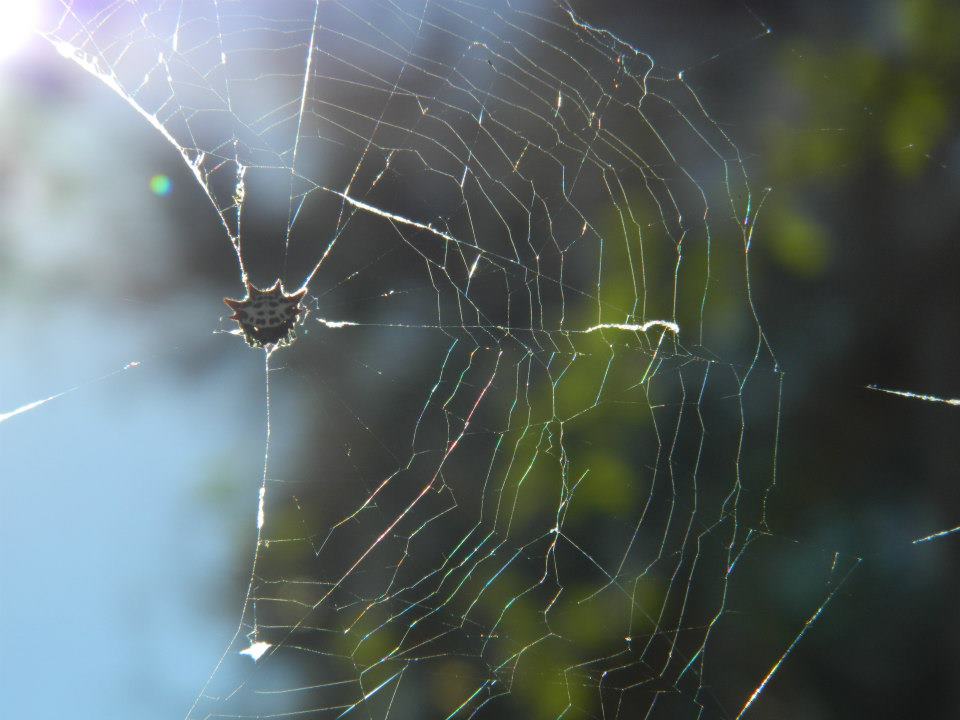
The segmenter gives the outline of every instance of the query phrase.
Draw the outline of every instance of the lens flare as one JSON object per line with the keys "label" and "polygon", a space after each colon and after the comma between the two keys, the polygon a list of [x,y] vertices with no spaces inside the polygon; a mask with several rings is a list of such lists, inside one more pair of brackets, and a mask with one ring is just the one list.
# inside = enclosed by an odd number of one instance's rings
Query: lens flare
{"label": "lens flare", "polygon": [[172,181],[167,175],[159,174],[151,177],[149,184],[151,192],[158,196],[163,197],[168,195],[172,188]]}

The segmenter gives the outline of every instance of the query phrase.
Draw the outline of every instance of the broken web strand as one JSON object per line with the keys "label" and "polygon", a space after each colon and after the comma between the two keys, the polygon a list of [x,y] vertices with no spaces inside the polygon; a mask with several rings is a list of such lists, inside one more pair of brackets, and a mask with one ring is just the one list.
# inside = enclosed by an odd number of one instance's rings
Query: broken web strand
{"label": "broken web strand", "polygon": [[[865,386],[865,389],[901,398],[936,404],[942,404],[955,407],[960,407],[960,398],[952,398],[907,390],[886,388],[872,384]],[[911,545],[919,545],[944,539],[960,532],[960,526],[957,526],[927,534],[912,541]]]}
{"label": "broken web strand", "polygon": [[66,389],[36,400],[25,403],[6,411],[0,411],[0,423],[4,423],[20,415],[30,412],[51,402],[81,390],[88,386],[107,381],[129,370],[141,367],[141,361],[131,361],[119,369],[88,381],[82,382]]}
{"label": "broken web strand", "polygon": [[[444,98],[429,94],[418,95],[409,89],[399,87],[409,60],[430,64],[436,61],[421,57],[409,50],[403,55],[387,53],[387,56],[402,67],[397,80],[386,84],[387,103],[382,106],[379,119],[372,130],[359,132],[360,139],[366,142],[348,182],[342,185],[315,182],[298,172],[296,166],[305,118],[311,115],[306,112],[308,102],[317,98],[310,95],[313,64],[324,46],[315,42],[320,2],[309,3],[314,19],[310,27],[310,40],[306,49],[306,70],[303,69],[299,111],[296,113],[296,132],[293,141],[293,153],[288,161],[282,152],[274,155],[275,168],[288,171],[290,180],[287,232],[283,253],[285,263],[291,244],[290,233],[293,226],[300,219],[308,193],[294,192],[294,183],[307,182],[312,194],[327,194],[340,198],[340,219],[314,270],[307,274],[307,286],[325,261],[330,256],[354,218],[376,217],[386,222],[401,243],[412,251],[423,255],[430,285],[437,294],[437,322],[373,323],[351,319],[319,319],[326,328],[346,331],[383,326],[423,331],[436,329],[455,336],[440,370],[440,380],[443,381],[448,371],[448,362],[459,349],[457,344],[470,337],[477,347],[444,401],[443,408],[455,406],[462,394],[476,387],[472,383],[473,369],[481,367],[479,347],[488,342],[498,354],[496,368],[500,368],[504,350],[517,345],[533,367],[533,359],[545,354],[550,358],[547,366],[566,362],[566,368],[552,380],[551,392],[555,399],[563,393],[561,383],[566,374],[575,374],[578,360],[587,355],[577,350],[576,337],[601,338],[609,350],[609,360],[599,374],[601,378],[593,400],[585,401],[577,415],[587,415],[603,402],[609,379],[615,374],[620,341],[617,336],[657,331],[658,339],[652,344],[653,351],[639,383],[650,393],[651,381],[664,377],[661,371],[670,358],[684,357],[685,351],[675,338],[678,329],[677,304],[681,292],[681,264],[683,247],[690,239],[679,207],[684,202],[675,198],[668,188],[664,195],[650,192],[667,235],[676,238],[676,258],[671,275],[673,275],[672,316],[662,320],[648,320],[648,283],[656,274],[647,268],[648,258],[640,241],[637,262],[634,262],[633,245],[625,242],[629,272],[631,273],[632,298],[630,307],[604,299],[609,295],[610,275],[603,261],[607,251],[605,234],[595,220],[580,212],[583,228],[580,237],[587,240],[570,240],[555,234],[552,224],[557,220],[547,212],[551,224],[548,236],[560,258],[553,271],[541,267],[541,249],[531,243],[534,235],[529,232],[525,238],[521,233],[514,242],[514,229],[505,222],[509,244],[500,250],[484,244],[490,242],[483,232],[465,224],[466,234],[453,228],[449,217],[432,220],[418,215],[400,213],[370,196],[388,174],[394,151],[402,157],[405,149],[399,146],[391,148],[388,142],[374,142],[378,131],[390,125],[383,120],[393,98],[414,99],[423,109],[421,116],[403,128],[408,138],[417,137],[418,141],[431,141],[431,131],[420,130],[420,124],[438,119],[436,107],[454,114],[461,121],[467,120],[474,137],[481,137],[497,146],[497,151],[507,155],[506,148],[499,143],[495,132],[512,131],[522,134],[501,119],[508,114],[503,108],[526,113],[556,130],[565,129],[568,118],[565,114],[572,106],[585,117],[591,118],[578,160],[569,163],[570,179],[565,177],[561,188],[564,204],[561,207],[568,210],[579,211],[573,194],[580,192],[585,182],[583,172],[592,168],[598,151],[611,146],[620,157],[620,162],[639,168],[649,187],[667,183],[658,170],[602,128],[603,113],[613,106],[613,98],[604,91],[596,102],[587,99],[580,89],[551,74],[538,76],[532,73],[546,70],[535,63],[525,63],[499,49],[494,42],[499,40],[485,25],[466,23],[467,30],[474,39],[462,33],[446,33],[464,43],[464,58],[467,52],[479,46],[489,53],[487,61],[494,70],[493,78],[512,80],[527,99],[549,100],[550,115],[534,101],[529,106],[500,97],[467,81],[453,84],[455,91],[462,91],[480,106],[479,110],[458,106],[455,102],[445,104]],[[105,50],[98,47],[91,33],[86,32],[82,44],[88,45],[90,50],[79,50],[74,42],[58,45],[62,52],[97,77],[123,97],[177,148],[216,209],[237,255],[242,280],[246,281],[247,275],[240,248],[240,223],[247,192],[245,178],[249,167],[257,169],[268,167],[240,161],[240,143],[235,132],[212,146],[196,138],[189,123],[177,125],[187,133],[178,142],[157,113],[146,110],[146,106],[137,99],[141,86],[124,89],[111,63],[103,60]],[[483,300],[473,291],[475,278],[502,274],[505,277],[520,273],[531,281],[527,284],[531,321],[527,325],[511,322],[513,314],[507,313],[508,322],[498,322],[482,308]],[[518,200],[506,183],[497,180],[496,173],[491,173],[475,148],[481,147],[477,140],[470,141],[447,118],[439,117],[457,140],[445,149],[467,150],[462,173],[449,174],[451,180],[458,179],[465,202],[468,198],[467,192],[476,193],[475,184],[482,192],[486,188],[477,182],[478,177],[506,190],[506,195],[513,197],[496,202],[488,196],[489,205],[499,214],[498,202],[515,203],[532,216],[532,209],[547,205],[542,196],[534,194],[532,199]],[[626,81],[625,56],[644,57],[650,60],[642,76],[644,98],[660,97],[656,93],[647,94],[646,83],[653,79],[653,61],[645,54],[622,43],[616,36],[587,25],[570,12],[567,20],[584,33],[573,35],[569,42],[584,41],[618,67],[614,82]],[[608,585],[623,590],[623,583],[618,578],[643,526],[642,515],[628,544],[619,567],[609,571],[568,534],[560,531],[560,521],[555,524],[557,530],[524,544],[509,557],[520,559],[539,539],[551,539],[546,557],[554,561],[553,579],[562,575],[557,566],[557,546],[571,547],[606,576]],[[746,411],[743,405],[743,393],[766,342],[751,298],[749,303],[758,334],[752,361],[745,372],[737,372],[740,424],[736,461],[737,476],[732,493],[723,502],[724,513],[736,518],[739,512],[741,480],[739,473],[742,460]],[[567,254],[577,244],[595,243],[598,249],[596,279],[592,291],[584,290],[575,279],[568,280]],[[629,239],[635,227],[639,231],[645,224],[634,215],[627,189],[622,184],[617,173],[603,174],[605,192],[611,204],[616,207],[623,231]],[[493,393],[497,371],[492,372],[478,386],[486,389],[480,397],[474,396],[475,404],[469,410],[459,431],[456,426],[448,427],[446,448],[437,473],[469,437],[468,426],[484,398]],[[336,582],[339,587],[356,572],[369,553],[390,540],[389,532],[413,513],[424,494],[418,495],[398,516],[387,515],[385,529]],[[519,36],[569,58],[573,55],[518,24],[534,16],[521,12],[507,17],[505,9],[495,18],[502,23],[501,32],[517,32]],[[568,295],[596,304],[596,318],[567,330]],[[670,169],[679,170],[701,194],[704,218],[709,214],[710,205],[703,188],[670,149],[670,143],[658,136],[662,148],[667,154]],[[588,473],[575,481],[563,474],[564,493],[557,511],[565,519],[569,513],[574,495],[590,480]],[[511,158],[516,169],[513,171],[522,177],[521,169],[530,156],[540,153],[555,160],[565,173],[568,165],[559,156],[529,143]],[[364,159],[376,155],[385,156],[383,170],[366,184],[364,192],[352,192],[363,174]],[[675,106],[675,120],[687,123],[723,162],[726,171],[732,166],[743,172],[743,165],[738,153],[735,160],[728,161],[722,152],[707,141],[690,118]],[[739,540],[742,529],[735,521],[728,545],[728,568],[732,569],[747,546],[751,543],[749,531],[746,540]],[[750,215],[749,191],[747,191],[747,208],[740,229],[748,238],[744,243],[744,269],[749,284],[749,236],[752,236],[755,218]],[[712,236],[707,223],[707,268],[703,294],[700,301],[700,345],[703,344],[704,307],[710,280],[710,245]],[[234,176],[232,196],[225,200],[213,188],[213,177],[225,171]],[[441,242],[444,254],[440,258],[427,254],[418,245],[417,232]],[[157,67],[164,69],[170,101],[176,103],[178,92],[168,58],[162,55]],[[502,506],[507,528],[498,548],[513,540],[510,533],[519,512],[516,500],[513,507]],[[448,315],[440,305],[446,289],[453,287],[458,323],[445,322]],[[127,9],[124,4],[114,4],[90,21],[94,31],[107,28],[111,13]],[[225,36],[221,21],[221,3],[213,3],[222,65],[226,65]],[[571,421],[559,423],[560,452],[563,459],[564,474],[570,461],[564,442]],[[430,27],[434,31],[446,30],[424,20],[428,7],[443,7],[437,4],[424,3],[419,13],[410,16],[419,20],[419,27]],[[185,3],[179,2],[173,47],[176,54],[178,33],[189,24],[183,19]],[[266,494],[266,464],[258,509],[258,539],[263,529],[263,502]],[[227,93],[220,93],[231,119],[241,125],[226,82]],[[650,635],[648,646],[660,638],[662,622],[647,616],[655,629]],[[500,627],[519,595],[505,603],[494,628]],[[734,218],[741,215],[727,176],[726,194],[732,205]],[[559,320],[549,322],[543,306],[559,305]],[[677,482],[673,476],[673,450],[663,459],[671,483]],[[526,645],[518,654],[508,656],[498,667],[504,669],[534,645]],[[647,569],[635,576],[633,592],[627,592],[628,597],[636,597],[641,578],[647,574]],[[491,575],[484,588],[491,587],[511,563]],[[662,558],[668,533],[665,531],[660,542],[660,551],[649,567]],[[722,133],[722,128],[705,113],[698,118]],[[465,283],[453,263],[460,262],[469,269]],[[248,654],[252,657],[263,647],[255,634],[249,648],[257,647]],[[559,298],[551,302],[547,287],[559,289]],[[653,477],[659,477],[661,456],[658,451]],[[551,85],[556,92],[544,93],[542,98],[539,91],[544,84]],[[475,714],[480,708],[468,708],[471,695],[460,708]],[[535,426],[530,417],[524,422],[524,435]],[[143,29],[149,26],[149,12],[140,17]],[[391,582],[386,595],[381,596],[381,605],[390,602]],[[581,65],[587,78],[598,86],[589,69]],[[439,482],[439,474],[433,477],[424,487],[427,493],[432,483]],[[372,493],[356,512],[368,507],[374,496]],[[655,125],[642,114],[639,115],[656,134]],[[501,487],[507,486],[509,474],[500,475]],[[451,6],[463,10],[470,7],[465,3],[453,3]],[[611,321],[608,311],[617,310],[618,321]],[[483,643],[484,650],[493,644],[492,634]],[[421,427],[419,419],[414,429],[414,444]],[[332,595],[327,591],[311,611]],[[532,382],[529,380],[516,386],[525,387],[529,393]],[[643,610],[631,599],[631,612]],[[701,401],[709,370],[704,370]],[[470,606],[473,609],[481,601],[482,591]],[[696,97],[682,75],[677,78]],[[368,73],[368,83],[383,80]],[[205,83],[212,83],[211,74],[201,75]],[[519,378],[524,360],[515,363]],[[267,386],[269,391],[269,351],[267,353]],[[523,393],[517,390],[514,402],[521,402]],[[328,287],[348,278],[335,278],[333,283],[325,281]],[[251,608],[255,608],[255,599],[248,589]],[[538,583],[530,586],[529,591],[533,592],[544,584]],[[670,352],[660,353],[666,339]],[[657,429],[657,444],[665,443],[666,437],[661,438]],[[491,457],[490,467],[499,458],[495,451]],[[571,27],[553,24],[562,31],[570,31]],[[674,435],[680,432],[680,420],[676,421]],[[648,496],[649,504],[655,497],[652,487]],[[424,407],[425,412],[433,396],[432,390]],[[292,627],[299,627],[305,621],[307,614]],[[446,172],[438,165],[434,168],[438,175]],[[501,440],[508,438],[508,431],[499,434]],[[732,143],[724,150],[736,153]],[[424,520],[424,527],[433,521],[432,516]],[[165,39],[157,36],[151,38],[164,44]],[[698,362],[696,355],[688,355],[691,362]],[[678,501],[671,501],[671,516]],[[377,116],[357,113],[369,120]],[[681,628],[671,634],[675,642]],[[685,548],[689,533],[684,534],[683,546]],[[160,109],[170,110],[165,100]],[[363,43],[359,37],[350,38],[359,44]],[[671,231],[676,225],[681,231],[676,234]],[[641,273],[633,275],[636,263]],[[456,360],[451,360],[449,368],[454,369]],[[497,517],[500,518],[501,506],[497,505]],[[478,545],[474,553],[480,552],[483,544]],[[685,585],[688,593],[691,587],[689,580]],[[395,575],[401,571],[401,565],[397,565]],[[374,690],[386,686],[376,683]],[[128,48],[134,48],[135,36]],[[500,107],[491,111],[491,103]],[[490,158],[490,153],[483,152],[484,157]],[[253,627],[260,627],[254,618]],[[703,658],[699,651],[693,656]],[[423,165],[434,169],[427,161]],[[649,400],[652,412],[654,400]],[[269,456],[269,441],[265,455]],[[548,607],[557,606],[553,600]],[[67,14],[76,17],[71,9]],[[395,673],[391,678],[403,677]],[[383,481],[386,486],[392,478]]]}

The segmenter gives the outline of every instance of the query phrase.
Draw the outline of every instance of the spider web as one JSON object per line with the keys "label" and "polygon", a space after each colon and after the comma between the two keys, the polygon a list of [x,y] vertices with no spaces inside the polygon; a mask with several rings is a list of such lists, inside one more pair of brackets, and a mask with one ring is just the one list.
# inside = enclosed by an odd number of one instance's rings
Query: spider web
{"label": "spider web", "polygon": [[[830,554],[795,636],[757,660],[737,653],[754,629],[743,617],[757,609],[740,569],[778,547],[765,515],[776,481],[782,376],[751,298],[749,252],[759,206],[739,150],[682,73],[662,68],[643,50],[584,20],[565,2],[410,0],[379,2],[119,1],[98,6],[65,3],[45,33],[59,52],[107,84],[172,144],[205,192],[234,251],[239,281],[308,289],[309,313],[292,347],[266,353],[265,466],[237,483],[259,478],[255,549],[236,634],[188,710],[187,718],[230,717],[739,717],[749,708],[855,566]],[[271,412],[270,394],[279,390],[303,398],[311,424]]]}

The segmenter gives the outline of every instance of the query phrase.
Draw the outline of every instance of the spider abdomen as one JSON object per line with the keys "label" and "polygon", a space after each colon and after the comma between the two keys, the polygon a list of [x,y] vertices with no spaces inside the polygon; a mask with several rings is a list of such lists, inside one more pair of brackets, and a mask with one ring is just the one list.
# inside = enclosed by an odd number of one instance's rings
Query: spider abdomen
{"label": "spider abdomen", "polygon": [[230,319],[237,322],[240,332],[249,346],[256,348],[262,348],[267,346],[280,347],[291,344],[295,336],[294,329],[304,313],[302,300],[306,294],[306,287],[292,293],[286,293],[281,282],[277,280],[272,286],[266,289],[258,288],[248,281],[246,283],[247,295],[242,299],[225,298],[223,302],[235,312]]}

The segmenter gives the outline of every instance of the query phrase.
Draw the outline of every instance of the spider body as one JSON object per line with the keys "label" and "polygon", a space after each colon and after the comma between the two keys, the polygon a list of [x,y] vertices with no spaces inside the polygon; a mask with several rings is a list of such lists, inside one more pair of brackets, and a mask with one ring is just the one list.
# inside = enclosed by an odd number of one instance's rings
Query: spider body
{"label": "spider body", "polygon": [[224,298],[224,303],[235,313],[229,318],[237,322],[241,334],[249,346],[256,348],[263,348],[267,346],[282,347],[291,344],[294,338],[294,328],[306,311],[301,302],[306,294],[306,287],[294,293],[286,293],[281,282],[277,280],[271,287],[264,289],[258,288],[246,280],[246,297],[239,299]]}

